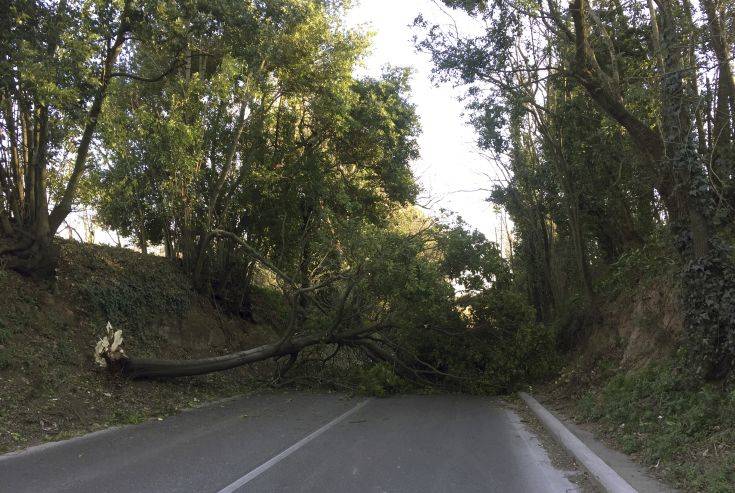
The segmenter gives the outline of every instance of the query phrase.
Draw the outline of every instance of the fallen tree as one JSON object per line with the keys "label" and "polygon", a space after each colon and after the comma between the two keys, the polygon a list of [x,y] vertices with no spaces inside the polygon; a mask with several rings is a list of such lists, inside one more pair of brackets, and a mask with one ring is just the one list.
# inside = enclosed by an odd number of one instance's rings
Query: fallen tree
{"label": "fallen tree", "polygon": [[122,348],[122,330],[114,331],[108,322],[106,335],[99,341],[95,349],[95,358],[100,365],[106,367],[112,372],[131,379],[185,377],[222,371],[269,359],[292,355],[296,355],[305,348],[320,344],[338,344],[350,345],[356,343],[363,336],[386,329],[389,325],[382,324],[334,334],[317,334],[298,336],[275,343],[260,346],[246,350],[221,356],[190,360],[172,360],[129,357]]}
{"label": "fallen tree", "polygon": [[[538,374],[527,371],[529,357],[537,359],[536,347],[546,354],[553,343],[533,320],[533,312],[501,282],[507,271],[495,250],[488,250],[485,243],[455,230],[451,247],[439,244],[458,259],[445,265],[429,263],[421,256],[432,239],[396,235],[376,241],[371,250],[358,250],[360,255],[347,256],[343,250],[327,268],[315,269],[298,278],[271,261],[246,240],[226,231],[214,230],[214,235],[236,241],[245,253],[274,275],[275,286],[282,295],[282,309],[269,324],[278,334],[271,343],[220,356],[188,360],[138,358],[124,353],[121,333],[109,327],[96,349],[97,361],[114,373],[129,378],[177,378],[222,371],[267,360],[274,360],[275,381],[281,381],[285,373],[298,371],[298,377],[338,380],[367,388],[392,387],[398,379],[418,386],[475,392],[495,391],[510,388],[517,379]],[[484,258],[490,259],[487,272],[496,279],[492,287],[459,300],[445,276],[447,272],[470,272],[467,265],[479,273]],[[488,279],[482,277],[465,281],[471,285],[483,285]],[[277,364],[280,358],[287,360],[283,366]],[[475,250],[467,253],[467,243]],[[460,311],[471,314],[462,318]],[[322,259],[316,267],[326,265]]]}
{"label": "fallen tree", "polygon": [[[226,237],[238,243],[248,255],[280,279],[284,297],[291,311],[280,341],[225,355],[193,360],[169,360],[131,357],[126,354],[122,346],[122,330],[115,331],[108,321],[106,333],[95,347],[95,360],[115,373],[130,378],[172,378],[198,375],[222,371],[269,359],[291,356],[289,367],[293,365],[298,355],[303,349],[317,345],[336,344],[340,346],[359,346],[360,339],[392,327],[390,313],[385,313],[370,324],[359,322],[359,328],[354,321],[363,317],[347,317],[348,312],[357,311],[356,307],[347,308],[354,296],[354,289],[363,274],[361,264],[350,270],[340,272],[313,283],[306,279],[297,281],[270,261],[246,241],[233,233],[215,229],[211,234],[215,237]],[[307,299],[317,312],[328,319],[326,329],[302,334],[303,323],[298,323]],[[339,280],[346,283],[343,289],[335,291],[335,306],[326,306],[324,298],[316,295],[323,290],[332,289]]]}

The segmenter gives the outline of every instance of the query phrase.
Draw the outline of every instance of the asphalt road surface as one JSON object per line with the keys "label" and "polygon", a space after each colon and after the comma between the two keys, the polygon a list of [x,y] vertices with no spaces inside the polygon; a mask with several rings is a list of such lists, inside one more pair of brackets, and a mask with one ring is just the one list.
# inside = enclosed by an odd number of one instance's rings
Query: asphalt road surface
{"label": "asphalt road surface", "polygon": [[346,398],[336,395],[291,393],[247,396],[192,410],[166,419],[94,434],[0,458],[0,491],[9,493],[78,492],[194,492],[198,493],[261,492],[317,492],[321,493],[384,492],[454,492],[549,493],[575,491],[577,487],[567,479],[570,473],[554,469],[542,448],[514,413],[495,400],[468,396],[404,396],[385,399]]}

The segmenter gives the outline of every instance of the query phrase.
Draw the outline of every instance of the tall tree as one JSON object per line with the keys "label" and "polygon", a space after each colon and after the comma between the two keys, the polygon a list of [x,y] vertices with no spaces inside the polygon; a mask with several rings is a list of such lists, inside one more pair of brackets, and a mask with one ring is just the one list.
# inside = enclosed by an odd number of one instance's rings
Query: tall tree
{"label": "tall tree", "polygon": [[[2,189],[1,222],[2,243],[0,253],[9,267],[25,272],[48,272],[53,270],[55,259],[51,238],[71,210],[79,183],[85,169],[95,131],[116,65],[134,25],[144,14],[132,0],[117,3],[99,2],[78,3],[63,0],[51,3],[27,1],[7,5],[0,55],[2,78],[0,89],[3,118],[0,163],[0,185]],[[58,186],[51,190],[52,181]]]}
{"label": "tall tree", "polygon": [[[735,360],[735,334],[729,321],[735,312],[735,276],[727,242],[731,233],[728,191],[733,177],[722,160],[709,167],[710,159],[727,147],[727,140],[717,143],[704,130],[702,95],[698,91],[705,74],[698,69],[702,60],[716,61],[719,75],[719,105],[705,118],[716,121],[720,134],[731,119],[727,105],[731,49],[721,28],[723,17],[717,4],[702,5],[708,15],[710,51],[699,54],[691,4],[674,0],[658,0],[645,6],[603,2],[592,5],[586,0],[573,0],[567,10],[553,0],[532,5],[511,1],[444,1],[484,20],[487,34],[467,40],[433,26],[421,46],[433,55],[439,75],[475,85],[470,95],[474,109],[516,105],[534,121],[518,120],[534,140],[542,141],[541,161],[552,165],[567,211],[551,220],[558,225],[567,223],[581,278],[589,293],[590,246],[605,252],[609,263],[625,249],[638,247],[652,224],[665,223],[669,228],[671,245],[677,248],[684,281],[683,304],[692,358],[703,376],[718,377],[728,373]],[[580,108],[567,104],[581,93],[606,117],[602,122],[566,131],[573,120],[583,118]],[[500,111],[482,110],[496,118],[477,120],[482,133],[490,131],[502,140],[507,124]],[[627,153],[640,185],[622,182],[624,166],[616,157],[615,146]],[[611,181],[605,182],[578,167],[598,162],[594,169]],[[615,128],[624,132],[630,145],[621,144]],[[597,127],[597,136],[584,131]],[[586,193],[583,182],[591,186]],[[517,149],[519,140],[510,144]]]}

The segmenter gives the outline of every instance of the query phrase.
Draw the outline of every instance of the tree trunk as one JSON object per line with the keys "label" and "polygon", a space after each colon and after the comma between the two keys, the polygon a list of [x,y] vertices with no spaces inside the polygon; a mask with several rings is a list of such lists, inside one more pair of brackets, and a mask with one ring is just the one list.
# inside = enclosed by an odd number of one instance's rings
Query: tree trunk
{"label": "tree trunk", "polygon": [[174,246],[173,243],[171,230],[171,226],[167,220],[164,226],[164,246],[165,258],[172,260],[175,258]]}
{"label": "tree trunk", "polygon": [[294,354],[308,347],[320,344],[329,344],[350,342],[361,336],[381,330],[383,326],[363,328],[349,332],[331,335],[317,334],[296,337],[288,341],[264,345],[243,351],[222,356],[193,360],[165,360],[136,358],[124,356],[120,359],[107,360],[108,367],[113,371],[126,377],[135,379],[150,378],[170,378],[192,376],[222,371],[268,359]]}
{"label": "tree trunk", "polygon": [[[86,116],[83,131],[77,147],[73,169],[59,200],[49,213],[47,182],[49,145],[49,135],[55,130],[49,116],[51,109],[48,102],[34,98],[29,101],[17,100],[20,130],[24,152],[21,159],[17,149],[15,128],[9,132],[15,183],[17,192],[9,196],[18,203],[13,207],[12,232],[5,231],[0,240],[0,255],[8,267],[24,274],[45,277],[53,276],[58,259],[58,248],[52,244],[54,235],[69,214],[82,176],[86,168],[86,161],[107,92],[113,68],[125,42],[130,28],[131,0],[126,0],[122,9],[120,24],[111,43],[101,56],[102,64],[98,87]],[[54,59],[62,36],[60,24],[52,21],[50,28],[50,40],[47,51],[48,59]],[[5,121],[12,127],[17,126],[13,119],[11,110],[6,109]],[[63,12],[67,7],[67,0],[62,0],[57,7],[58,12]]]}
{"label": "tree trunk", "polygon": [[127,39],[127,35],[130,29],[130,18],[132,7],[132,0],[126,0],[121,15],[121,22],[112,44],[108,49],[104,59],[100,76],[100,85],[90,107],[81,139],[78,145],[75,163],[61,198],[50,214],[50,228],[53,234],[63,222],[70,212],[82,176],[86,168],[86,163],[92,141],[107,93],[114,66]]}
{"label": "tree trunk", "polygon": [[272,358],[299,352],[306,347],[319,343],[319,338],[306,339],[302,338],[286,344],[273,344],[265,345],[244,351],[217,357],[185,361],[127,358],[118,362],[120,372],[125,376],[131,378],[154,378],[181,377],[205,374],[221,371]]}
{"label": "tree trunk", "polygon": [[584,239],[580,220],[579,199],[575,193],[570,199],[571,203],[569,206],[570,220],[570,229],[575,252],[575,259],[586,297],[590,303],[594,303],[594,293],[588,264],[586,243]]}
{"label": "tree trunk", "polygon": [[[717,59],[719,68],[718,72],[722,87],[722,94],[725,99],[729,99],[730,105],[735,105],[735,75],[733,72],[731,62],[731,47],[727,29],[725,28],[723,8],[714,0],[702,0],[702,5],[707,17],[708,24],[710,31],[710,40]],[[728,134],[727,138],[729,142],[730,137]]]}
{"label": "tree trunk", "polygon": [[51,237],[47,235],[35,236],[20,236],[15,235],[0,238],[0,256],[3,260],[6,268],[13,270],[21,274],[41,279],[49,279],[55,275],[58,262],[59,248],[53,242]]}
{"label": "tree trunk", "polygon": [[141,229],[139,233],[139,247],[142,254],[147,255],[148,251],[147,246],[147,240],[146,238],[144,229]]}

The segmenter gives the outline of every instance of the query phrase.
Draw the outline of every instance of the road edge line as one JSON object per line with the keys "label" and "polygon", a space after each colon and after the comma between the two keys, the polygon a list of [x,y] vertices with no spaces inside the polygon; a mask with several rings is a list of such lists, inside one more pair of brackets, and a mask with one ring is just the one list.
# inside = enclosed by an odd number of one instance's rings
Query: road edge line
{"label": "road edge line", "polygon": [[519,392],[520,397],[553,436],[590,474],[595,481],[606,491],[610,493],[638,493],[633,487],[577,437],[571,431],[532,396],[524,392]]}
{"label": "road edge line", "polygon": [[67,438],[46,441],[27,446],[23,448],[0,453],[0,462],[27,456],[46,451],[50,449],[96,438],[103,435],[141,426],[152,424],[188,413],[202,409],[215,406],[242,398],[260,395],[255,393],[250,394],[240,394],[209,401],[202,402],[192,407],[188,407],[179,409],[170,414],[163,416],[151,416],[138,423],[124,423],[111,425],[98,429],[90,431],[80,431],[76,434]]}
{"label": "road edge line", "polygon": [[372,400],[369,398],[362,401],[341,415],[335,418],[273,457],[227,486],[219,490],[218,493],[232,493],[234,492],[266,471],[325,432],[364,407],[364,406]]}

